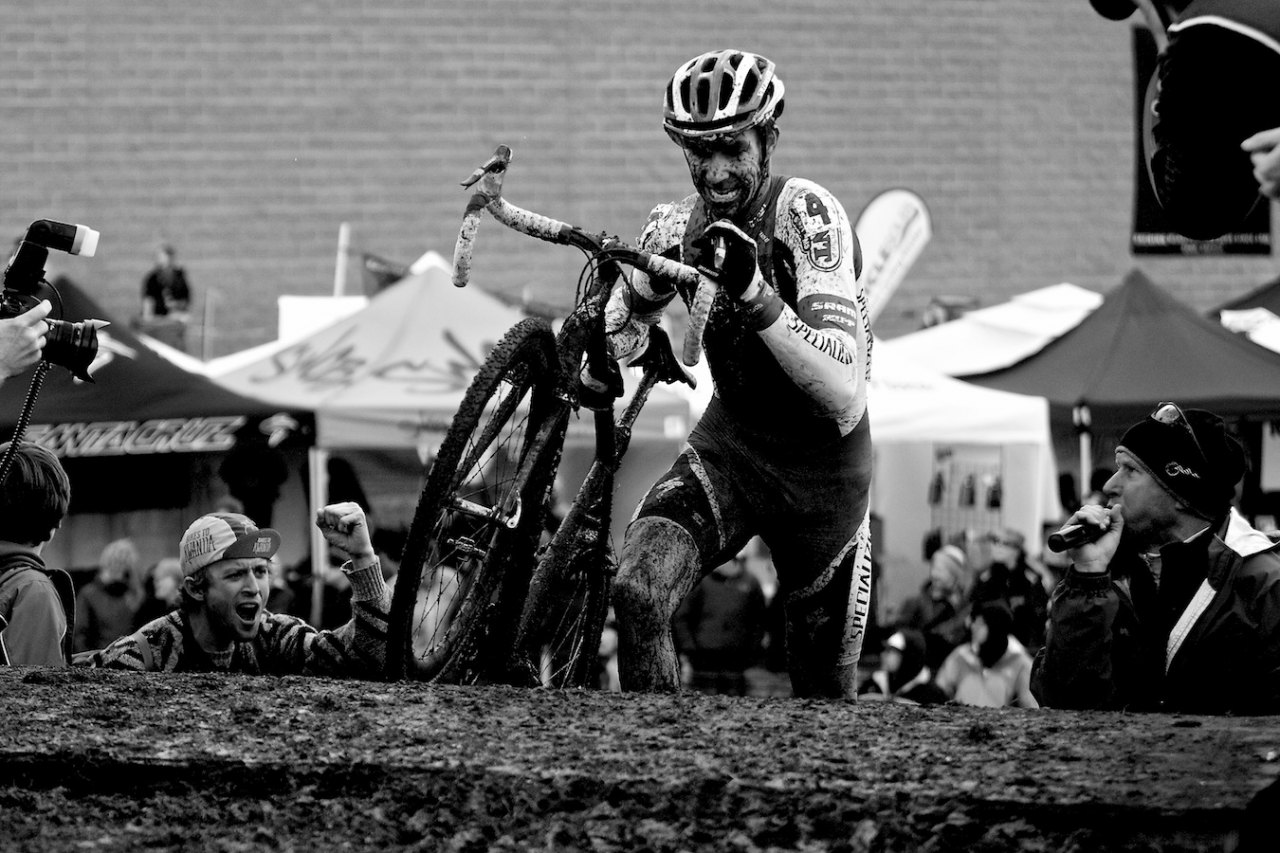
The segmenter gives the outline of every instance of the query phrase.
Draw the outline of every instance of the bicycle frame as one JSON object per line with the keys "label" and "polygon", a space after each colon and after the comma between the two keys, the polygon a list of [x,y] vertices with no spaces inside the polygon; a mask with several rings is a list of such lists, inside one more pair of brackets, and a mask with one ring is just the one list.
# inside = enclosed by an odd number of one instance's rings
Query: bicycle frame
{"label": "bicycle frame", "polygon": [[[607,301],[623,274],[624,263],[662,279],[685,285],[693,295],[690,306],[690,332],[686,335],[683,358],[686,365],[696,364],[701,354],[702,331],[717,291],[714,280],[695,268],[634,248],[615,237],[593,233],[512,205],[501,197],[502,182],[512,152],[501,145],[490,160],[476,170],[462,186],[474,186],[454,252],[454,285],[465,286],[470,277],[472,252],[482,210],[512,229],[549,242],[575,246],[590,256],[588,278],[579,300],[555,337],[559,367],[552,409],[542,417],[535,445],[543,438],[557,443],[557,469],[570,415],[579,409],[578,379],[584,358],[590,368],[611,361],[604,326]],[[536,557],[524,613],[552,612],[556,586],[575,572],[603,572],[605,590],[614,566],[608,537],[615,474],[630,442],[633,426],[656,382],[681,377],[673,375],[674,356],[665,333],[656,325],[650,331],[650,348],[640,360],[648,361],[639,387],[616,421],[612,408],[594,412],[595,449],[591,467],[551,542]],[[537,639],[524,630],[529,620],[523,619],[513,647],[518,654]],[[658,356],[648,358],[654,347],[660,348]],[[599,635],[581,639],[599,643]],[[544,672],[540,682],[549,683]]]}

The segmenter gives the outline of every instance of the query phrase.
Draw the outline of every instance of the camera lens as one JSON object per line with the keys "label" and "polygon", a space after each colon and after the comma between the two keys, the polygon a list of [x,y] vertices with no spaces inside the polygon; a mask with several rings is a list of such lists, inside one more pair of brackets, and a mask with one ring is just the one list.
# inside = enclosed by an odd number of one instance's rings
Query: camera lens
{"label": "camera lens", "polygon": [[76,377],[84,381],[94,382],[88,373],[88,368],[96,356],[98,350],[97,327],[95,321],[71,322],[55,320],[46,320],[49,329],[42,355],[46,361],[65,367]]}

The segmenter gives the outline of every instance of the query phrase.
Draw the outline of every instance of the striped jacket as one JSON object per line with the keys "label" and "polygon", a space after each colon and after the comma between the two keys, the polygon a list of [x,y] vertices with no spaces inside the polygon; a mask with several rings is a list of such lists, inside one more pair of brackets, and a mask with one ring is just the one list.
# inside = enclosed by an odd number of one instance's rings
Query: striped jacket
{"label": "striped jacket", "polygon": [[88,658],[88,666],[143,671],[184,672],[205,672],[220,671],[256,675],[302,674],[341,677],[377,677],[384,669],[390,596],[377,563],[351,572],[349,563],[343,567],[351,583],[353,619],[335,630],[321,631],[294,616],[266,612],[260,629],[254,640],[234,642],[229,661],[216,661],[199,647],[192,634],[186,613],[180,609],[150,622],[131,635],[120,638]]}

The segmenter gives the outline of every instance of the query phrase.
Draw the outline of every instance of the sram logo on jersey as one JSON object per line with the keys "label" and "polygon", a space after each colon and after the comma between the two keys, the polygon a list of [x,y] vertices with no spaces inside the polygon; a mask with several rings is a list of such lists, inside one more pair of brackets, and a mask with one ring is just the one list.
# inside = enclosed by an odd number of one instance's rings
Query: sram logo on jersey
{"label": "sram logo on jersey", "polygon": [[828,294],[819,294],[802,297],[799,301],[797,308],[797,315],[813,328],[835,328],[847,330],[856,333],[860,326],[860,312],[855,302]]}
{"label": "sram logo on jersey", "polygon": [[796,205],[791,206],[791,213],[800,236],[805,253],[811,265],[820,271],[831,272],[841,265],[843,251],[839,227],[829,211],[827,205],[820,196],[811,191],[802,196],[803,211]]}

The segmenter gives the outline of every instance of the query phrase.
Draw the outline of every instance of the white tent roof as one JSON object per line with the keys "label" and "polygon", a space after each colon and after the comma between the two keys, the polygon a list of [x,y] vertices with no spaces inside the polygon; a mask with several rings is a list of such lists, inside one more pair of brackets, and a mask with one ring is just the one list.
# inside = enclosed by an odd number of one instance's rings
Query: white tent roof
{"label": "white tent roof", "polygon": [[1068,283],[1062,283],[1015,296],[1007,302],[969,312],[957,319],[902,336],[877,343],[877,354],[888,352],[950,376],[967,376],[1006,367],[1040,351],[1049,343],[1077,325],[1103,302],[1102,294]]}
{"label": "white tent roof", "polygon": [[454,289],[447,264],[442,260],[380,292],[366,307],[298,339],[277,341],[209,364],[208,371],[218,382],[252,397],[316,410],[318,442],[323,447],[356,446],[372,447],[417,446],[424,432],[440,433],[457,409],[471,379],[490,349],[523,315],[476,288]]}
{"label": "white tent roof", "polygon": [[1254,308],[1235,310],[1221,310],[1220,319],[1223,326],[1234,332],[1243,333],[1255,343],[1280,353],[1280,316],[1265,308],[1255,306]]}

